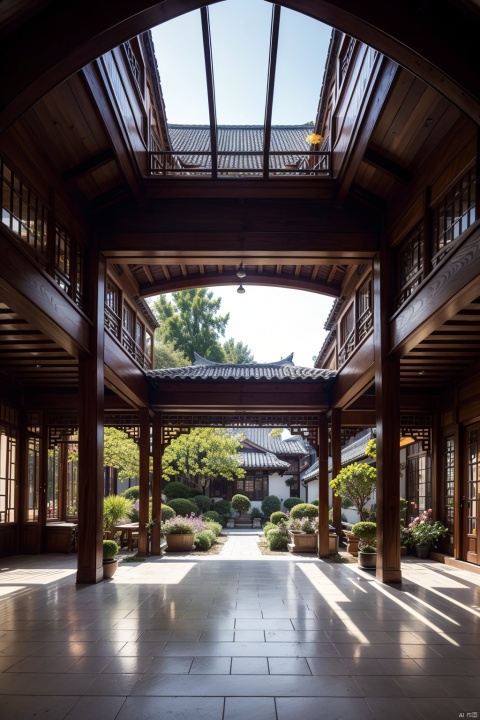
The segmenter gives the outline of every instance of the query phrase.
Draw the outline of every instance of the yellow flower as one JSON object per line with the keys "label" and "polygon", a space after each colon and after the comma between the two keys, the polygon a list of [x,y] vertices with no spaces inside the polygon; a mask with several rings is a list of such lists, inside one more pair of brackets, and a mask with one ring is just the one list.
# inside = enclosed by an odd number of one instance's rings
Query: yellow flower
{"label": "yellow flower", "polygon": [[310,133],[305,139],[307,143],[314,144],[318,144],[322,142],[324,138],[322,137],[324,136],[314,133]]}

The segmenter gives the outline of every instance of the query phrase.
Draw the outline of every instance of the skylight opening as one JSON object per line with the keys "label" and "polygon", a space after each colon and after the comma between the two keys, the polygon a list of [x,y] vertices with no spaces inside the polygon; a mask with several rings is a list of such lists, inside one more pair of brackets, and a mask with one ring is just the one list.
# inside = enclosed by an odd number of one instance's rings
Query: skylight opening
{"label": "skylight opening", "polygon": [[203,44],[200,12],[191,12],[151,29],[165,104],[168,124],[209,125],[209,117]]}
{"label": "skylight opening", "polygon": [[260,0],[230,0],[209,7],[212,42],[217,122],[220,125],[263,125],[264,121],[271,19],[271,5]]}
{"label": "skylight opening", "polygon": [[[275,87],[272,116],[272,125],[304,125],[310,123],[315,123],[331,34],[331,28],[316,20],[294,11],[282,7],[281,15]],[[306,135],[311,131],[307,126]]]}

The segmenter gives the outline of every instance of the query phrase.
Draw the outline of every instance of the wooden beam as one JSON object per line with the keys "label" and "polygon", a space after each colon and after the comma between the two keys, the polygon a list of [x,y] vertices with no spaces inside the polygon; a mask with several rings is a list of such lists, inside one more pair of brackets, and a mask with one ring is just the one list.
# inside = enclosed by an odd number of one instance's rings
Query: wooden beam
{"label": "wooden beam", "polygon": [[337,269],[337,265],[335,264],[333,264],[328,275],[326,282],[329,284],[331,283],[335,275]]}
{"label": "wooden beam", "polygon": [[5,226],[0,225],[0,254],[2,258],[0,265],[0,288],[2,299],[13,311],[20,315],[30,324],[46,336],[44,343],[54,342],[70,354],[78,358],[80,353],[88,353],[90,349],[90,323],[74,304],[59,288],[52,278],[31,261],[27,247],[23,248],[20,240],[12,237]]}
{"label": "wooden beam", "polygon": [[211,39],[208,7],[205,6],[201,8],[201,18],[205,65],[210,127],[210,141],[212,174],[212,179],[216,179],[218,174],[218,158],[217,135],[216,107],[215,100],[214,77],[212,54]]}
{"label": "wooden beam", "polygon": [[392,351],[400,357],[404,356],[435,331],[435,337],[458,339],[454,332],[455,325],[444,327],[446,334],[437,334],[438,329],[454,318],[456,314],[479,296],[478,278],[480,274],[480,221],[476,221],[466,232],[463,238],[443,259],[420,290],[409,299],[395,316],[391,323],[391,341]]}
{"label": "wooden beam", "polygon": [[[335,478],[341,470],[341,441],[342,419],[342,413],[340,409],[333,408],[331,414],[331,446],[332,468],[332,478]],[[333,521],[339,540],[342,536],[342,521],[341,517],[342,511],[342,500],[340,496],[333,495],[332,501],[333,505]]]}
{"label": "wooden beam", "polygon": [[[96,0],[71,0],[67,3],[45,3],[38,1],[19,4],[13,21],[7,20],[0,29],[2,38],[2,66],[9,69],[3,81],[0,102],[0,132],[51,89],[103,53],[134,36],[184,13],[207,4],[205,0],[165,0],[160,4],[155,0],[136,0],[135,4],[121,2],[115,3],[110,12],[99,12]],[[427,0],[422,4],[409,0],[404,10],[409,22],[400,22],[389,6],[376,0],[354,3],[350,0],[285,0],[282,5],[304,13],[361,40],[394,59],[447,97],[479,125],[480,119],[480,93],[478,84],[476,47],[480,23],[478,11],[474,3],[460,3],[456,0],[444,0],[440,7],[436,0]],[[18,48],[22,48],[22,63],[18,63]]]}
{"label": "wooden beam", "polygon": [[365,150],[363,161],[376,169],[378,169],[392,177],[396,181],[405,184],[409,183],[413,176],[413,175],[408,169],[404,168],[397,163],[386,157],[380,152],[370,147]]}
{"label": "wooden beam", "polygon": [[269,175],[270,148],[271,136],[271,125],[275,80],[280,20],[281,7],[275,3],[272,7],[272,14],[268,70],[266,96],[264,127],[263,162],[263,175],[264,179],[268,179]]}
{"label": "wooden beam", "polygon": [[67,182],[69,181],[76,180],[98,169],[115,160],[115,157],[111,148],[106,148],[76,166],[71,168],[63,173],[63,177]]}
{"label": "wooden beam", "polygon": [[85,83],[94,101],[101,110],[101,119],[106,132],[114,149],[115,156],[127,183],[130,191],[135,199],[139,203],[143,202],[142,178],[131,148],[128,136],[124,133],[123,122],[117,102],[111,89],[106,70],[100,60],[83,68],[82,73]]}
{"label": "wooden beam", "polygon": [[[196,274],[192,275],[183,272],[184,265],[182,268],[183,277],[167,281],[158,281],[153,284],[140,285],[138,294],[142,297],[147,297],[166,292],[174,292],[191,288],[210,287],[229,285],[238,285],[239,281],[235,276],[222,275],[218,276]],[[253,286],[279,287],[302,290],[336,297],[340,297],[340,288],[318,281],[313,282],[305,278],[292,277],[292,275],[272,275],[264,273],[253,276],[248,276],[242,281],[244,287]]]}
{"label": "wooden beam", "polygon": [[149,266],[147,264],[143,264],[145,265],[142,265],[144,271],[150,283],[154,284],[154,278]]}
{"label": "wooden beam", "polygon": [[372,69],[367,86],[364,91],[359,109],[355,119],[355,125],[349,140],[349,145],[342,160],[341,166],[337,171],[337,187],[335,197],[335,204],[342,207],[364,155],[374,128],[384,104],[398,68],[398,64],[387,58],[378,56]]}

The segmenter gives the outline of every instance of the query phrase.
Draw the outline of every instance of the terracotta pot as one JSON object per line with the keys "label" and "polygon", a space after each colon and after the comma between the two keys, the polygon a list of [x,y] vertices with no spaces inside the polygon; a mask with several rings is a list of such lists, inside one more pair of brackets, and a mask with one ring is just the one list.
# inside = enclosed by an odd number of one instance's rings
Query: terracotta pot
{"label": "terracotta pot", "polygon": [[166,539],[167,549],[171,551],[178,552],[186,552],[191,550],[194,543],[194,533],[182,534],[172,534],[166,534]]}
{"label": "terracotta pot", "polygon": [[109,579],[113,577],[118,567],[118,559],[108,559],[103,561],[103,575],[104,579]]}

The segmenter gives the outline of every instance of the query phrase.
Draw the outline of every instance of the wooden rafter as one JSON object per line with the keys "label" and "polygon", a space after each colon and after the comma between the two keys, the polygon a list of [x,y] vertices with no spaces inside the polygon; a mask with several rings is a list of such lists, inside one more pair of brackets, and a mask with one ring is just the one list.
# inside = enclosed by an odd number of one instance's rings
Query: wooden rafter
{"label": "wooden rafter", "polygon": [[326,279],[327,284],[331,283],[333,280],[337,269],[337,265],[335,264],[333,264],[328,275],[327,280]]}
{"label": "wooden rafter", "polygon": [[263,176],[266,180],[269,175],[269,158],[271,134],[271,123],[273,102],[278,43],[281,6],[274,4],[272,10],[272,18],[270,44],[268,75],[267,85],[264,130],[263,163]]}
{"label": "wooden rafter", "polygon": [[145,264],[142,267],[148,279],[151,283],[154,283],[154,278],[149,266]]}
{"label": "wooden rafter", "polygon": [[211,166],[212,164],[212,178],[216,178],[218,174],[218,158],[217,135],[216,106],[215,101],[214,78],[210,28],[208,7],[201,7],[201,13],[202,31],[204,51],[206,76],[210,126]]}
{"label": "wooden rafter", "polygon": [[167,265],[163,265],[162,263],[161,267],[164,274],[167,280],[170,280],[171,276]]}

